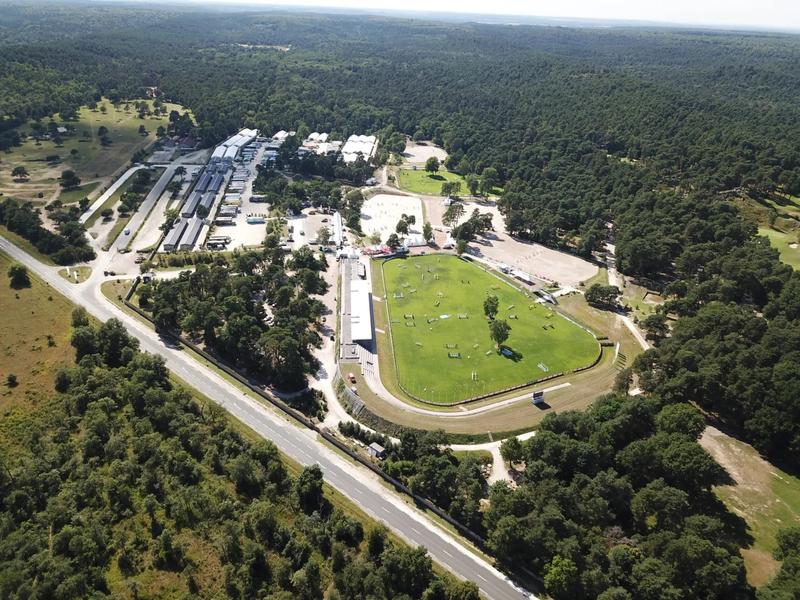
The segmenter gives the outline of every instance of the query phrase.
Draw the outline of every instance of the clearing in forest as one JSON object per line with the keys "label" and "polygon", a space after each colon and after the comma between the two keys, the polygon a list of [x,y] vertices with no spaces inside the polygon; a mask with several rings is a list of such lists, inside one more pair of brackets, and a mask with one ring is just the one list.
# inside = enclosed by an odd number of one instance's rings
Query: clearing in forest
{"label": "clearing in forest", "polygon": [[[58,126],[74,127],[74,132],[62,133],[58,141],[45,136],[38,140],[33,137],[34,120],[16,128],[20,133],[28,136],[20,146],[13,147],[3,158],[4,167],[0,172],[0,191],[18,198],[36,200],[42,194],[41,202],[46,203],[59,188],[58,178],[64,170],[73,169],[85,185],[111,175],[129,162],[133,154],[156,139],[156,131],[159,126],[167,127],[169,111],[186,112],[182,106],[170,103],[163,103],[168,111],[166,115],[154,114],[140,118],[131,99],[129,106],[121,105],[115,107],[107,98],[98,102],[98,109],[93,110],[85,106],[79,109],[77,121],[62,121],[57,114],[53,119]],[[75,199],[76,194],[68,193],[62,200],[65,204],[77,201],[94,190],[97,185],[85,186],[85,192]],[[29,177],[25,182],[16,181],[11,175],[13,168],[22,166],[27,170]],[[100,133],[102,127],[111,143],[103,146]],[[44,127],[42,136],[48,132],[49,118],[38,122]],[[139,133],[140,125],[145,127],[146,135]],[[104,106],[105,112],[99,109]],[[147,102],[152,107],[152,101]]]}
{"label": "clearing in forest", "polygon": [[[590,365],[600,354],[599,342],[586,330],[481,268],[455,256],[435,255],[388,260],[383,266],[383,272],[394,356],[399,384],[408,393],[425,401],[438,404],[449,404],[480,395],[491,393]],[[490,295],[499,299],[497,317],[510,325],[512,332],[499,352],[489,335],[489,322],[484,313],[483,302]]]}

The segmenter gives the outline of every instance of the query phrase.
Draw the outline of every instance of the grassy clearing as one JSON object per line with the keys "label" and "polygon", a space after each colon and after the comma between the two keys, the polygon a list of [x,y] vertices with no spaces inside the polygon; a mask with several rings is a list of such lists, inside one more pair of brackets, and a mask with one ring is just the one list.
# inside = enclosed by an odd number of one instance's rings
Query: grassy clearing
{"label": "grassy clearing", "polygon": [[[37,194],[43,191],[46,198],[58,189],[58,178],[62,170],[71,169],[84,181],[110,176],[127,163],[135,152],[155,141],[155,132],[158,126],[167,124],[167,116],[152,116],[141,119],[131,106],[127,111],[121,106],[117,109],[106,99],[98,104],[105,105],[107,110],[105,114],[98,110],[93,111],[86,107],[81,108],[78,121],[62,124],[75,126],[75,134],[63,136],[61,147],[48,138],[37,142],[31,137],[3,157],[3,163],[9,167],[0,171],[0,191],[25,199],[35,199]],[[10,176],[11,168],[25,165],[31,178],[25,183],[14,182]],[[101,144],[98,131],[101,126],[106,127],[112,144],[106,147]],[[27,134],[31,132],[31,121],[17,128],[18,132]],[[181,105],[166,103],[167,110],[186,111]],[[144,125],[148,133],[145,137],[138,133],[139,125]],[[47,157],[58,155],[60,162],[47,162]],[[55,115],[54,120],[61,124],[59,115]],[[43,119],[42,124],[47,126],[48,121]]]}
{"label": "grassy clearing", "polygon": [[626,280],[626,282],[622,290],[622,302],[631,309],[631,316],[636,321],[641,320],[654,313],[657,307],[664,302],[663,298],[656,293],[652,292],[645,287],[636,284]]}
{"label": "grassy clearing", "polygon": [[[476,266],[449,255],[430,255],[403,260],[387,261],[383,267],[394,353],[400,384],[410,393],[433,403],[446,404],[568,371],[590,364],[599,355],[598,343],[590,334]],[[483,301],[489,294],[499,297],[498,319],[505,319],[511,327],[511,334],[505,346],[510,352],[510,357],[498,352],[489,335],[488,323],[484,316]]]}
{"label": "grassy clearing", "polygon": [[463,192],[467,191],[465,178],[458,174],[442,169],[435,173],[430,173],[422,169],[399,169],[396,175],[396,179],[399,187],[404,190],[414,193],[429,195],[439,195],[441,192],[441,187],[444,182],[455,181],[461,182]]}
{"label": "grassy clearing", "polygon": [[769,227],[761,226],[758,230],[760,235],[768,237],[772,246],[778,250],[782,261],[796,269],[800,269],[800,245],[798,245],[798,236],[796,232],[789,233],[785,233]]}
{"label": "grassy clearing", "polygon": [[[449,181],[456,181],[461,182],[461,194],[469,194],[465,177],[442,168],[437,173],[430,173],[421,168],[417,169],[406,168],[402,168],[395,171],[395,180],[399,188],[409,192],[426,195],[440,195],[442,184]],[[496,187],[491,190],[490,196],[497,196],[503,194],[503,188]]]}
{"label": "grassy clearing", "polygon": [[58,270],[59,275],[72,283],[81,283],[87,280],[90,276],[92,271],[91,267],[83,266],[76,267],[71,267]]}
{"label": "grassy clearing", "polygon": [[756,586],[764,585],[777,571],[779,566],[772,556],[778,530],[793,524],[800,524],[800,479],[786,473],[764,460],[754,448],[709,426],[701,439],[701,444],[728,472],[736,483],[715,488],[716,494],[731,510],[746,521],[748,532],[754,540],[750,547],[742,550],[749,582]]}
{"label": "grassy clearing", "polygon": [[85,184],[71,190],[61,192],[58,197],[62,204],[66,206],[76,204],[85,197],[89,197],[92,192],[96,189],[100,182],[95,182],[93,183]]}
{"label": "grassy clearing", "polygon": [[[0,322],[0,454],[4,451],[13,452],[18,445],[24,442],[35,424],[46,421],[51,401],[55,374],[59,367],[72,363],[74,353],[69,341],[69,333],[72,304],[34,276],[31,276],[31,287],[18,290],[10,288],[5,274],[13,262],[7,255],[0,253],[0,314],[4,315]],[[12,388],[7,385],[8,374],[15,374],[19,383]]]}

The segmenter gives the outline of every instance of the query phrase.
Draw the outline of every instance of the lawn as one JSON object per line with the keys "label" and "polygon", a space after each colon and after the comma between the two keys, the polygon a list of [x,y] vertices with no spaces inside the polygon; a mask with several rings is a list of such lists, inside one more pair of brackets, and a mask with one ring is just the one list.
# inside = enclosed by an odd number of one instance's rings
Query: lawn
{"label": "lawn", "polygon": [[89,196],[99,184],[96,182],[94,183],[84,184],[68,191],[63,191],[59,194],[58,198],[64,206],[76,204],[82,199]]}
{"label": "lawn", "polygon": [[463,176],[441,169],[435,173],[430,173],[422,169],[400,169],[397,173],[397,181],[400,188],[407,191],[420,194],[433,195],[440,195],[442,184],[447,181],[459,181],[462,185],[462,193],[467,193],[466,183]]}
{"label": "lawn", "polygon": [[64,278],[73,283],[81,283],[87,280],[90,276],[92,271],[91,267],[85,266],[79,266],[75,267],[67,267],[58,271],[59,275]]}
{"label": "lawn", "polygon": [[786,233],[767,227],[759,227],[758,231],[760,235],[768,237],[772,246],[778,250],[782,261],[796,269],[800,269],[800,246],[798,246],[798,237],[796,232],[792,233]]}
{"label": "lawn", "polygon": [[[600,355],[599,343],[587,331],[480,268],[451,255],[430,255],[386,261],[383,269],[393,348],[399,382],[406,392],[431,403],[448,404],[570,371],[590,364]],[[506,319],[512,329],[505,346],[511,357],[498,352],[489,335],[488,322],[484,315],[483,301],[489,294],[499,297],[498,319]]]}
{"label": "lawn", "polygon": [[[447,181],[457,181],[461,182],[461,195],[469,194],[464,176],[448,171],[442,168],[437,173],[430,173],[421,168],[417,169],[401,168],[396,173],[397,184],[400,189],[414,193],[440,196],[442,184]],[[496,196],[502,194],[503,190],[501,188],[495,187],[490,194]]]}
{"label": "lawn", "polygon": [[[86,107],[81,108],[78,121],[63,123],[75,126],[75,133],[63,137],[60,148],[50,138],[39,141],[29,138],[2,158],[7,167],[0,170],[0,191],[25,199],[33,199],[40,190],[46,198],[58,188],[58,178],[62,170],[73,169],[84,182],[111,175],[130,161],[134,152],[155,140],[155,132],[158,126],[167,124],[168,116],[150,116],[140,120],[132,105],[127,111],[121,106],[117,110],[108,100],[99,103],[106,106],[107,112],[93,111]],[[11,168],[24,165],[30,174],[29,182],[20,184],[13,182],[10,176]],[[112,143],[106,147],[101,144],[98,129],[102,126],[106,127]],[[22,133],[31,133],[31,122],[16,128]],[[180,105],[166,104],[168,110],[185,111]],[[148,132],[147,136],[139,135],[138,128],[143,124]],[[59,155],[59,162],[47,162],[47,156]],[[43,119],[41,123],[47,127],[48,119]],[[56,114],[55,121],[61,124],[60,118]]]}

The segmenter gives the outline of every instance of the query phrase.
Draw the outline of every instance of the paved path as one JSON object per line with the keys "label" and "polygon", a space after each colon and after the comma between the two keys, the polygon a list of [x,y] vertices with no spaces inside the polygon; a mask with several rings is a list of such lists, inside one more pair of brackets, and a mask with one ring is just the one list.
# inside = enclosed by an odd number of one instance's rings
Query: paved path
{"label": "paved path", "polygon": [[128,332],[139,340],[141,350],[164,357],[168,369],[202,392],[266,439],[271,440],[282,452],[304,465],[318,464],[322,468],[325,480],[352,500],[369,515],[382,522],[412,545],[423,545],[436,561],[462,578],[474,581],[488,598],[495,600],[533,598],[488,563],[467,550],[449,534],[408,503],[405,498],[387,489],[374,474],[350,462],[319,440],[314,432],[301,427],[242,391],[188,355],[182,348],[165,344],[153,330],[106,300],[99,289],[103,274],[95,269],[89,280],[82,284],[72,284],[58,275],[57,269],[42,264],[0,236],[0,249],[27,267],[56,290],[101,320],[116,318],[123,322]]}
{"label": "paved path", "polygon": [[[623,278],[618,272],[616,268],[615,245],[606,242],[606,257],[609,285],[615,286],[622,291],[623,288]],[[648,350],[651,346],[637,326],[627,315],[618,314],[619,317],[630,331],[634,337],[644,350]]]}
{"label": "paved path", "polygon": [[156,203],[161,197],[179,165],[177,164],[170,164],[166,169],[147,195],[145,199],[134,213],[125,228],[132,233],[129,235],[122,235],[118,237],[119,242],[117,245],[117,250],[128,248],[137,234],[141,226],[150,215],[151,211]]}
{"label": "paved path", "polygon": [[148,168],[146,165],[138,165],[128,169],[102,194],[98,198],[89,208],[89,209],[80,216],[79,221],[80,223],[84,223],[98,210],[99,210],[109,197],[114,194],[121,185],[131,176],[140,169]]}

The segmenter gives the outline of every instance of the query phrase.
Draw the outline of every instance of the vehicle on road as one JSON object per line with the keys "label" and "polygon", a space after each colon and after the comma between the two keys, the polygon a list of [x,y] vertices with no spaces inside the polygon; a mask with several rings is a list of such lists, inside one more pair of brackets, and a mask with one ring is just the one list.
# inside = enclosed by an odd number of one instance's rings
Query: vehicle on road
{"label": "vehicle on road", "polygon": [[127,227],[124,231],[124,235],[130,235],[131,232],[129,228],[128,230]]}

